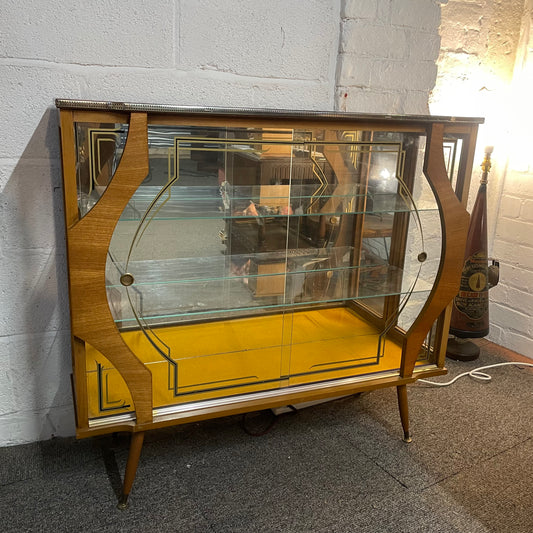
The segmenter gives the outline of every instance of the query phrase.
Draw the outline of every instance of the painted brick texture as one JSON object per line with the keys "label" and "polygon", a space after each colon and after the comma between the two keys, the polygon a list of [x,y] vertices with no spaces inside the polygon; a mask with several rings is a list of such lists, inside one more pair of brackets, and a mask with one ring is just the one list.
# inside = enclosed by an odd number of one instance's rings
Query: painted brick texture
{"label": "painted brick texture", "polygon": [[510,144],[509,151],[508,169],[501,190],[501,201],[494,234],[493,255],[501,260],[501,283],[492,292],[491,322],[495,327],[489,338],[520,353],[533,358],[533,157],[529,148],[533,139],[528,126],[533,118],[533,109],[528,105],[533,77],[533,31],[533,2],[529,2],[530,11],[525,10],[522,19],[522,42],[517,51],[517,62],[511,86],[511,98],[522,105],[514,105],[510,118],[513,136],[518,141]]}
{"label": "painted brick texture", "polygon": [[533,207],[533,173],[511,171],[506,178],[502,193],[501,206],[497,221],[492,255],[500,260],[501,267],[500,284],[491,291],[491,328],[490,339],[525,355],[533,357]]}
{"label": "painted brick texture", "polygon": [[529,357],[533,357],[533,285],[533,160],[530,147],[532,140],[528,126],[533,118],[533,111],[529,103],[533,73],[532,35],[533,21],[531,13],[533,2],[520,0],[451,0],[442,8],[441,41],[437,82],[431,98],[431,111],[437,114],[457,113],[486,116],[486,125],[480,129],[478,148],[470,196],[475,197],[484,144],[495,145],[493,169],[489,175],[488,198],[488,231],[490,255],[500,261],[500,285],[490,290],[490,328],[489,339]]}
{"label": "painted brick texture", "polygon": [[385,109],[395,113],[428,113],[428,95],[434,85],[437,74],[435,62],[438,57],[440,44],[438,29],[440,21],[440,4],[432,0],[379,0],[373,1],[345,0],[343,4],[337,80],[337,105],[339,109],[351,111],[381,112]]}

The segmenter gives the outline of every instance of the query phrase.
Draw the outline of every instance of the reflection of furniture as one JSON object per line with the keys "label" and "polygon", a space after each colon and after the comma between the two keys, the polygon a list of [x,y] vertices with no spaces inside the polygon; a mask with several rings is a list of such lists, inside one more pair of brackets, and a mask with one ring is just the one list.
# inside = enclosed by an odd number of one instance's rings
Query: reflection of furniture
{"label": "reflection of furniture", "polygon": [[[145,430],[389,386],[396,387],[405,439],[409,438],[406,385],[419,378],[445,373],[446,315],[442,313],[455,294],[459,280],[468,215],[451,190],[442,159],[443,136],[461,138],[463,147],[462,182],[467,188],[478,120],[419,117],[375,117],[340,114],[219,111],[122,104],[58,101],[60,108],[77,428],[79,438],[125,430],[133,434],[120,503],[125,504],[134,480]],[[113,162],[116,172],[96,204],[80,213],[78,184],[85,182],[78,174],[81,135],[94,122],[129,132],[124,146],[117,147]],[[431,187],[438,201],[428,212],[442,222],[443,255],[430,255],[439,269],[430,279],[422,280],[421,267],[430,250],[423,247],[418,226],[409,221],[420,214],[410,199],[427,193]],[[276,141],[276,156],[290,165],[298,158],[320,158],[323,175],[293,179],[290,166],[276,169],[284,183],[266,183],[268,170],[258,183],[258,147]],[[368,177],[380,172],[378,154],[386,152],[397,167],[388,170],[394,185],[383,194],[380,211],[368,201]],[[365,259],[364,241],[384,239],[388,239],[386,252]],[[425,303],[408,324],[400,313],[415,296]],[[162,175],[159,153],[166,149],[175,170]],[[422,145],[428,185],[416,163]],[[265,208],[252,215],[241,211],[247,202]],[[373,224],[379,215],[385,226]],[[290,205],[286,212],[271,209]],[[251,157],[232,157],[247,152]]]}
{"label": "reflection of furniture", "polygon": [[[256,297],[282,295],[285,289],[286,258],[282,252],[287,248],[296,250],[318,244],[323,245],[327,237],[332,234],[332,223],[326,220],[331,217],[321,216],[321,211],[327,214],[331,200],[327,201],[322,198],[328,187],[332,189],[336,184],[336,177],[323,157],[319,163],[315,158],[314,154],[306,153],[293,157],[291,145],[263,144],[264,152],[255,159],[256,169],[254,173],[250,160],[235,156],[233,160],[233,175],[229,174],[226,179],[233,179],[233,183],[252,185],[258,190],[257,205],[252,203],[254,215],[266,213],[267,217],[247,218],[234,223],[230,220],[228,225],[230,229],[229,254],[254,254],[261,251],[278,253],[252,260],[253,271],[258,277],[257,281],[252,278],[250,287]],[[311,216],[301,217],[297,225],[292,224],[278,215],[294,215],[295,208]],[[290,141],[290,135],[267,135],[269,142]],[[298,186],[303,187],[306,194],[293,197],[292,190]],[[270,276],[270,279],[258,279],[263,276]],[[249,208],[243,213],[249,215]],[[272,213],[279,216],[268,217]],[[275,272],[280,276],[272,277]]]}
{"label": "reflection of furniture", "polygon": [[390,237],[392,234],[392,225],[393,227],[392,215],[387,214],[383,216],[375,215],[366,215],[365,226],[363,237],[366,238],[371,238],[382,237],[380,238]]}
{"label": "reflection of furniture", "polygon": [[250,287],[255,297],[272,296],[279,296],[284,294],[286,285],[286,263],[285,256],[279,256],[251,261],[250,270],[251,277],[250,280]]}

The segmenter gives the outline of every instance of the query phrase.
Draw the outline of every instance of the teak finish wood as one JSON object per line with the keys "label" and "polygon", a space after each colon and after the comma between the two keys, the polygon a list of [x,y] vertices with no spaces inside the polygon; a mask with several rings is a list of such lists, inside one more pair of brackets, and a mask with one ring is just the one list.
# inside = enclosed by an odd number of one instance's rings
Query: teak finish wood
{"label": "teak finish wood", "polygon": [[428,299],[419,315],[406,334],[404,349],[400,373],[403,378],[412,375],[418,352],[427,334],[435,321],[447,307],[458,291],[469,220],[469,216],[454,193],[447,175],[442,148],[444,127],[440,124],[433,124],[428,134],[428,142],[429,146],[426,150],[426,157],[424,163],[424,172],[435,195],[439,208],[442,231],[442,243],[440,264],[435,283]]}
{"label": "teak finish wood", "polygon": [[116,225],[131,196],[146,177],[148,172],[147,117],[144,113],[131,113],[129,133],[121,160],[115,175],[101,198],[89,213],[67,230],[67,242],[69,259],[72,332],[73,336],[90,344],[106,356],[119,372],[128,385],[135,407],[137,422],[141,424],[152,421],[152,384],[151,373],[127,346],[121,336],[114,322],[108,303],[105,284],[105,270],[109,245]]}

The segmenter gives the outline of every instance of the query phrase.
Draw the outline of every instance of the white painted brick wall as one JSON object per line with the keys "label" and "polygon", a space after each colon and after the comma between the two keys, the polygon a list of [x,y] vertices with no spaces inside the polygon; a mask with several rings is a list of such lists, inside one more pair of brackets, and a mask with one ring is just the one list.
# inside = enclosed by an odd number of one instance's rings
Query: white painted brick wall
{"label": "white painted brick wall", "polygon": [[[495,144],[494,165],[489,177],[488,196],[488,231],[490,255],[500,261],[500,285],[490,290],[490,340],[533,358],[533,158],[529,147],[533,141],[529,125],[533,119],[533,109],[529,103],[533,76],[532,32],[533,20],[525,8],[528,3],[521,0],[450,0],[442,10],[441,41],[438,77],[431,103],[432,112],[439,114],[457,113],[487,116],[486,126],[480,128],[480,145],[470,195],[474,198],[478,187],[479,165],[481,161],[484,144]],[[520,151],[517,165],[516,148]],[[525,40],[520,45],[520,34]]]}
{"label": "white painted brick wall", "polygon": [[[364,19],[375,20],[384,17],[380,17],[378,9],[383,9],[383,6],[389,3],[382,0],[360,0],[358,1],[347,1],[343,2],[342,11],[342,18],[349,19]],[[389,13],[387,9],[387,14]]]}
{"label": "white painted brick wall", "polygon": [[397,59],[405,59],[408,55],[408,48],[407,35],[404,28],[397,28],[382,24],[380,21],[370,22],[366,19],[361,20],[357,19],[353,20],[349,19],[344,22],[340,46],[340,53],[355,53],[362,57]]}
{"label": "white painted brick wall", "polygon": [[428,113],[428,96],[435,83],[437,72],[435,62],[438,57],[440,42],[438,31],[440,20],[440,3],[433,0],[343,0],[341,34],[337,75],[336,105],[339,109],[351,111],[381,112],[385,109],[393,113]]}
{"label": "white painted brick wall", "polygon": [[521,206],[519,215],[521,219],[527,222],[533,222],[533,199],[524,199]]}
{"label": "white painted brick wall", "polygon": [[[0,47],[3,57],[39,60],[61,64],[104,65],[126,67],[172,67],[174,60],[174,23],[176,16],[176,7],[173,0],[158,0],[144,3],[137,0],[124,0],[113,2],[101,0],[72,4],[47,0],[43,2],[31,1],[3,0],[2,11],[8,15],[4,20]],[[139,19],[145,23],[139,27]]]}
{"label": "white painted brick wall", "polygon": [[268,0],[167,0],[114,2],[99,0],[73,5],[55,0],[3,0],[0,5],[0,119],[3,125],[0,146],[0,356],[0,446],[73,434],[73,412],[70,395],[70,361],[68,308],[57,113],[52,103],[55,97],[202,105],[330,109],[342,107],[365,112],[424,112],[435,75],[434,64],[438,42],[439,2],[432,0]]}
{"label": "white painted brick wall", "polygon": [[[519,141],[517,145],[510,144],[509,151],[508,170],[501,189],[501,201],[494,234],[493,255],[500,259],[501,268],[500,285],[491,291],[491,323],[496,326],[495,331],[491,331],[489,338],[496,340],[503,345],[527,356],[533,358],[533,156],[529,148],[533,142],[533,136],[528,125],[533,119],[533,109],[530,104],[531,81],[533,80],[533,38],[533,11],[525,11],[522,20],[523,43],[517,54],[517,67],[511,87],[511,99],[518,99],[509,118],[516,129],[514,137]],[[529,1],[529,7],[533,9],[533,2]]]}
{"label": "white painted brick wall", "polygon": [[413,0],[409,2],[402,0],[391,0],[391,23],[395,26],[401,26],[429,32],[433,33],[435,29],[439,27],[441,17],[440,13],[439,2],[424,0]]}
{"label": "white painted brick wall", "polygon": [[511,171],[506,177],[503,187],[500,209],[498,214],[492,255],[500,260],[500,284],[489,292],[492,303],[490,310],[491,326],[490,339],[525,355],[533,358],[533,184],[533,173]]}
{"label": "white painted brick wall", "polygon": [[519,218],[522,204],[522,200],[518,197],[504,196],[501,200],[500,207],[500,211],[499,215],[502,217],[513,218]]}
{"label": "white painted brick wall", "polygon": [[329,67],[330,53],[337,45],[339,7],[336,2],[325,2],[321,0],[308,0],[303,3],[297,1],[271,0],[267,2],[243,0],[235,0],[230,3],[207,0],[197,0],[193,2],[181,2],[180,17],[188,22],[180,27],[180,52],[178,65],[186,69],[200,69],[236,73],[242,76],[305,80],[327,79],[330,72]]}

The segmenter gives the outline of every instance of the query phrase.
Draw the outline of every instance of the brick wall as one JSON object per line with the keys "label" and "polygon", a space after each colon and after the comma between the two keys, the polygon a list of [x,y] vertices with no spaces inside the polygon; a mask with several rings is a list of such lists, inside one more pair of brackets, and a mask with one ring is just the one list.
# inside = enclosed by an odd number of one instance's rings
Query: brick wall
{"label": "brick wall", "polygon": [[298,0],[194,0],[127,0],[120,2],[98,0],[75,5],[53,0],[3,0],[0,7],[0,114],[3,126],[0,145],[0,368],[0,445],[14,444],[74,433],[70,384],[70,346],[57,113],[52,103],[55,97],[150,102],[189,105],[274,107],[319,109],[341,108],[371,112],[426,112],[427,95],[434,82],[438,39],[439,3],[434,0]]}
{"label": "brick wall", "polygon": [[431,98],[431,112],[438,114],[455,113],[486,116],[486,124],[480,130],[478,150],[470,194],[471,204],[478,188],[483,148],[485,144],[495,145],[493,167],[489,177],[488,192],[488,219],[489,255],[501,261],[500,284],[490,291],[490,340],[533,358],[533,174],[533,158],[530,147],[533,140],[530,127],[533,111],[530,102],[533,83],[533,50],[532,0],[451,0],[442,8],[441,42],[437,82]]}
{"label": "brick wall", "polygon": [[521,39],[517,51],[517,60],[510,92],[511,100],[515,103],[510,121],[511,141],[508,147],[508,170],[502,187],[500,205],[493,240],[493,255],[501,260],[501,283],[491,291],[491,340],[533,358],[533,156],[531,150],[533,139],[530,126],[533,120],[533,109],[530,102],[533,83],[533,0],[527,0],[522,18],[521,31]]}
{"label": "brick wall", "polygon": [[361,112],[380,112],[422,114],[428,113],[428,96],[435,83],[437,71],[435,62],[438,56],[440,41],[438,30],[440,19],[440,2],[432,0],[348,0],[343,3],[337,79],[337,107],[342,110]]}

